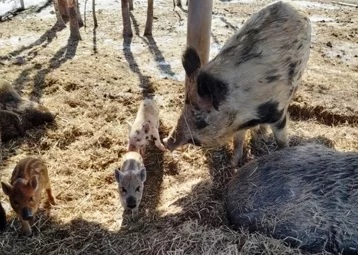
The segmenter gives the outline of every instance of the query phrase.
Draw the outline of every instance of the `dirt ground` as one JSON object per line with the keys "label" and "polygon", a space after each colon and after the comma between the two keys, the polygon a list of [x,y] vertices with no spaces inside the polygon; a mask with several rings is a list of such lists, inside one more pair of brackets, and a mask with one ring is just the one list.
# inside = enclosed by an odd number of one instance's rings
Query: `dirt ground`
{"label": "dirt ground", "polygon": [[[228,180],[236,170],[230,166],[232,148],[230,143],[227,147],[205,150],[191,145],[172,153],[163,153],[151,146],[145,158],[148,174],[138,222],[133,222],[120,205],[114,178],[114,171],[126,149],[128,130],[126,121],[134,121],[137,108],[143,96],[152,95],[160,107],[161,137],[164,138],[175,124],[183,104],[184,92],[184,72],[181,66],[181,56],[186,43],[186,7],[173,9],[171,0],[155,0],[153,37],[143,37],[146,8],[145,1],[135,1],[135,10],[131,13],[132,27],[136,33],[132,39],[123,40],[120,2],[105,0],[97,7],[98,28],[94,30],[91,11],[86,13],[86,27],[81,28],[82,41],[69,42],[69,28],[58,31],[54,28],[55,20],[51,4],[38,13],[35,9],[0,24],[0,77],[9,80],[22,95],[42,103],[58,115],[54,124],[30,130],[25,137],[9,141],[1,149],[3,161],[0,167],[1,179],[8,181],[16,162],[28,155],[38,156],[46,160],[57,201],[50,211],[44,210],[38,214],[33,237],[22,236],[20,224],[9,205],[8,199],[1,192],[0,199],[8,214],[8,226],[5,233],[0,234],[0,254],[300,254],[300,250],[287,247],[280,241],[255,233],[237,233],[230,230],[223,207],[223,190]],[[296,5],[306,9],[311,18],[313,30],[311,55],[302,85],[290,108],[291,118],[289,133],[292,146],[308,142],[319,142],[343,151],[358,151],[358,9],[326,2],[295,1]],[[263,0],[224,1],[214,0],[211,57],[215,55],[225,42],[251,15],[270,1]],[[253,143],[248,135],[245,156],[246,161],[277,149],[271,135]],[[85,1],[80,1],[83,12]]]}

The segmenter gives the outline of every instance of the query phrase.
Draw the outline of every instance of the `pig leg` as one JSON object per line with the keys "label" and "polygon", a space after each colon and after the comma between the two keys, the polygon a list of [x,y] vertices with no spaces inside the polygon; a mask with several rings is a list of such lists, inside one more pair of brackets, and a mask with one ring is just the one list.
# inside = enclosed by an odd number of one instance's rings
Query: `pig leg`
{"label": "pig leg", "polygon": [[241,162],[243,154],[243,147],[245,138],[246,130],[241,130],[235,133],[233,143],[234,147],[234,152],[233,165],[237,165]]}
{"label": "pig leg", "polygon": [[157,128],[152,128],[153,132],[152,130],[152,139],[154,140],[155,144],[161,151],[165,152],[166,150],[165,146],[162,143],[160,139],[159,132]]}
{"label": "pig leg", "polygon": [[281,148],[288,147],[289,145],[287,135],[287,120],[288,116],[287,115],[287,111],[284,112],[282,119],[277,122],[271,125],[270,125],[274,135],[275,140],[279,148]]}
{"label": "pig leg", "polygon": [[51,184],[50,180],[48,176],[48,172],[46,170],[44,175],[45,179],[45,188],[48,198],[49,203],[53,205],[55,205],[56,204],[55,199],[52,194],[52,191]]}
{"label": "pig leg", "polygon": [[138,207],[137,207],[133,209],[132,210],[132,217],[133,221],[137,221],[138,219]]}
{"label": "pig leg", "polygon": [[24,231],[26,235],[31,235],[32,233],[31,227],[29,222],[24,220],[20,217],[19,218],[20,220]]}

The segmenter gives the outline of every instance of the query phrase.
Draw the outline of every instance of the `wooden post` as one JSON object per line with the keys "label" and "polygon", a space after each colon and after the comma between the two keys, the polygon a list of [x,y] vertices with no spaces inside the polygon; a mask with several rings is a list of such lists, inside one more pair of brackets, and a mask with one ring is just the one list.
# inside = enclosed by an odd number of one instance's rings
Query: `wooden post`
{"label": "wooden post", "polygon": [[55,12],[57,19],[57,23],[56,23],[59,28],[64,28],[65,26],[64,20],[63,19],[59,8],[59,4],[58,0],[53,0],[53,4],[54,6]]}
{"label": "wooden post", "polygon": [[204,65],[208,62],[209,58],[210,46],[211,26],[212,12],[213,0],[195,0],[189,1],[188,12],[187,37],[187,46],[193,47],[198,53],[201,60],[201,64]]}
{"label": "wooden post", "polygon": [[81,40],[81,38],[79,30],[78,14],[76,10],[77,9],[77,5],[76,0],[68,0],[68,11],[70,18],[70,38],[73,40]]}
{"label": "wooden post", "polygon": [[94,25],[94,27],[97,27],[98,25],[96,15],[95,4],[95,0],[92,0],[92,10]]}
{"label": "wooden post", "polygon": [[25,8],[24,1],[22,0],[20,0],[21,10],[24,10]]}

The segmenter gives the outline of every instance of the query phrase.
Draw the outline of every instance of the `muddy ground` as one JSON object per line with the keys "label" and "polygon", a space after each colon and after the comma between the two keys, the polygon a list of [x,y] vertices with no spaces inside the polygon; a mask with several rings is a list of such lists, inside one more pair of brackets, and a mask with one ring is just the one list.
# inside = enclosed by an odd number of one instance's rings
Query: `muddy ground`
{"label": "muddy ground", "polygon": [[[132,39],[123,39],[120,2],[108,0],[99,2],[97,7],[98,29],[94,28],[88,1],[85,21],[86,25],[81,31],[82,40],[78,42],[69,41],[69,27],[57,32],[51,5],[43,8],[34,8],[0,24],[0,77],[9,80],[22,95],[42,103],[58,115],[54,124],[29,131],[25,137],[9,141],[1,149],[3,161],[0,167],[1,180],[8,180],[16,162],[28,155],[38,156],[46,160],[58,204],[39,213],[32,238],[23,237],[19,222],[10,208],[7,198],[1,192],[0,199],[7,212],[9,225],[5,233],[0,234],[1,254],[295,254],[300,254],[299,250],[286,247],[282,242],[259,234],[237,233],[230,230],[224,213],[222,192],[228,180],[236,170],[230,166],[232,146],[207,150],[192,146],[185,147],[180,151],[164,154],[151,145],[145,159],[148,175],[138,222],[134,223],[120,206],[113,173],[126,149],[128,130],[126,122],[134,120],[137,108],[143,96],[152,95],[160,107],[161,136],[165,137],[178,118],[184,97],[184,72],[181,66],[181,55],[186,43],[186,7],[173,9],[171,0],[156,0],[153,37],[143,37],[146,8],[145,1],[135,1],[135,10],[131,13],[132,27],[136,33]],[[293,1],[299,6],[306,9],[311,19],[313,28],[311,56],[300,88],[290,108],[292,120],[288,128],[292,146],[308,142],[320,142],[341,151],[358,151],[358,9],[329,2]],[[225,42],[251,15],[270,1],[214,1],[211,45],[211,58],[215,55]],[[246,161],[277,149],[271,135],[253,144],[248,135],[245,156]],[[80,1],[83,13],[85,1]]]}

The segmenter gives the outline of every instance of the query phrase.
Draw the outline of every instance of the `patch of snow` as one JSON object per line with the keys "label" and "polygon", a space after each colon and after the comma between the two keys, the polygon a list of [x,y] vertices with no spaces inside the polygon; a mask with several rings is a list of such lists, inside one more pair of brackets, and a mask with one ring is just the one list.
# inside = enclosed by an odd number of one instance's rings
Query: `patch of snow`
{"label": "patch of snow", "polygon": [[295,4],[302,7],[309,9],[331,9],[329,10],[337,9],[337,7],[333,5],[329,4],[324,4],[316,2],[302,1],[291,1]]}

